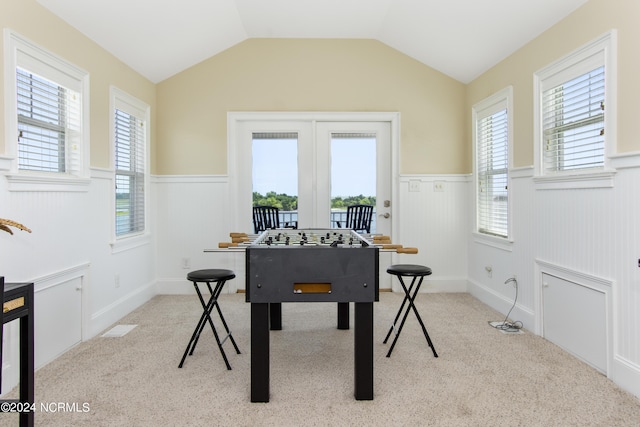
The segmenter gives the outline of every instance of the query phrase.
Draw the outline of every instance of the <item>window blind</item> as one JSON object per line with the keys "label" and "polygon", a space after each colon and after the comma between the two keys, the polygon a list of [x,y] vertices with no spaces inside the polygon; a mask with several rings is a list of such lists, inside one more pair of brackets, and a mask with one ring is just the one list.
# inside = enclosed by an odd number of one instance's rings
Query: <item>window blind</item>
{"label": "window blind", "polygon": [[543,160],[545,173],[600,167],[604,166],[604,112],[605,78],[604,65],[543,92],[543,122],[544,145]]}
{"label": "window blind", "polygon": [[253,140],[274,139],[298,139],[298,132],[253,132],[252,135]]}
{"label": "window blind", "polygon": [[335,139],[367,139],[376,138],[376,133],[331,133],[331,137]]}
{"label": "window blind", "polygon": [[145,171],[145,144],[146,138],[145,121],[129,113],[115,109],[115,156],[116,178],[116,236],[144,231],[145,219],[145,199],[144,195]]}
{"label": "window blind", "polygon": [[64,173],[68,168],[67,149],[68,129],[71,127],[80,130],[80,106],[77,94],[53,82],[17,67],[18,154],[18,169],[27,170]]}
{"label": "window blind", "polygon": [[507,109],[503,109],[478,120],[477,125],[477,144],[476,159],[478,184],[477,193],[477,226],[479,232],[502,237],[508,237],[508,120]]}

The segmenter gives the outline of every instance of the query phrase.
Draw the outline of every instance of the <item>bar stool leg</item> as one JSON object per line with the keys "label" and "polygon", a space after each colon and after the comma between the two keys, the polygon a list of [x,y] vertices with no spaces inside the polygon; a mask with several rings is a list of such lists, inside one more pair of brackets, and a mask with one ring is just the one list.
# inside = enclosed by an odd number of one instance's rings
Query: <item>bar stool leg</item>
{"label": "bar stool leg", "polygon": [[[429,346],[431,347],[434,357],[438,357],[434,346],[430,338],[426,328],[416,307],[414,301],[418,293],[418,290],[423,280],[423,276],[421,276],[419,281],[418,286],[412,297],[409,301],[410,308],[412,309],[416,316],[424,334]],[[409,309],[407,307],[407,312]]]}
{"label": "bar stool leg", "polygon": [[[237,354],[242,354],[238,347],[227,324],[217,300],[223,288],[224,282],[221,285],[217,284],[215,290],[211,292],[213,295],[215,291],[215,301],[214,305],[218,313],[224,328],[227,334],[223,340],[222,339],[221,345],[228,337],[231,341]],[[208,284],[210,292],[212,287]]]}
{"label": "bar stool leg", "polygon": [[[409,300],[409,305],[406,309],[403,316],[399,327],[397,331],[387,354],[386,357],[390,357],[393,350],[400,335],[411,307],[411,296],[410,291],[414,286],[417,277],[414,277],[408,290],[404,283],[401,276],[398,277],[405,292],[405,298],[401,307],[401,311],[404,304],[405,300]],[[414,294],[418,292],[421,282],[420,280]],[[396,325],[392,325],[393,328]]]}
{"label": "bar stool leg", "polygon": [[217,305],[217,294],[219,294],[218,289],[222,289],[221,283],[223,286],[225,281],[217,281],[216,284],[216,292],[211,290],[210,282],[206,282],[211,294],[210,298],[205,311],[206,319],[211,327],[216,341],[226,366],[228,370],[232,369],[228,361],[227,357],[216,329],[210,316],[213,309],[213,307]]}
{"label": "bar stool leg", "polygon": [[[383,342],[385,344],[386,344],[391,334],[395,328],[395,327],[405,305],[409,297],[408,297],[406,289],[405,288],[405,293],[404,298],[400,307],[393,322],[390,327],[388,332]],[[414,284],[415,280],[415,277],[411,284],[408,292],[410,292]],[[398,333],[395,334],[398,335]]]}
{"label": "bar stool leg", "polygon": [[187,356],[188,355],[192,355],[196,345],[201,332],[206,322],[206,312],[203,312],[193,333],[186,348],[178,367],[181,369]]}
{"label": "bar stool leg", "polygon": [[[418,312],[416,306],[415,308],[414,300],[417,295],[417,289],[414,294],[412,299],[410,299],[410,306],[413,310],[420,324],[423,331],[425,337],[428,343],[429,347],[431,347],[434,357],[438,358],[438,355],[432,342],[425,326]],[[420,278],[420,284],[422,281],[423,277]]]}
{"label": "bar stool leg", "polygon": [[384,342],[385,344],[394,327],[406,302],[408,301],[409,305],[404,313],[402,320],[386,357],[390,357],[391,354],[399,337],[407,317],[410,310],[412,310],[416,316],[424,334],[429,346],[432,350],[434,357],[438,357],[437,353],[419,313],[416,308],[414,302],[422,283],[424,276],[420,276],[420,279],[417,284],[413,293],[413,295],[411,292],[418,276],[414,276],[408,290],[401,276],[397,276],[405,293],[405,297],[398,313]]}
{"label": "bar stool leg", "polygon": [[197,295],[204,310],[197,327],[196,328],[197,332],[191,342],[192,346],[189,355],[193,355],[193,353],[198,342],[203,329],[206,323],[207,319],[210,315],[211,310],[208,309],[214,294],[211,294],[209,301],[206,303],[199,289],[197,282],[194,282],[194,286],[196,290]]}
{"label": "bar stool leg", "polygon": [[210,290],[211,295],[209,299],[206,303],[199,289],[197,282],[193,282],[198,297],[204,310],[194,331],[181,360],[179,367],[180,369],[183,365],[187,355],[192,355],[195,349],[205,325],[208,321],[210,325],[223,359],[228,370],[232,369],[229,363],[222,345],[224,341],[221,341],[210,315],[215,306],[226,330],[228,335],[223,340],[230,338],[237,353],[240,354],[240,351],[228,327],[217,302],[217,299],[226,281],[221,280],[216,282],[215,290],[212,289],[210,282],[205,282]]}

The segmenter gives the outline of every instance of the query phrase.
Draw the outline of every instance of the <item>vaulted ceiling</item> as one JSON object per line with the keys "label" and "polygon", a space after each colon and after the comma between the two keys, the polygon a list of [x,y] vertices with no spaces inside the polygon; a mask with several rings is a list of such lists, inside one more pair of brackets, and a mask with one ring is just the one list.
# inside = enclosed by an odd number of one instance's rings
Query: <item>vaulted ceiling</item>
{"label": "vaulted ceiling", "polygon": [[159,82],[249,38],[334,38],[375,39],[463,83],[468,83],[578,8],[589,0],[90,0],[36,0],[42,5],[153,82]]}

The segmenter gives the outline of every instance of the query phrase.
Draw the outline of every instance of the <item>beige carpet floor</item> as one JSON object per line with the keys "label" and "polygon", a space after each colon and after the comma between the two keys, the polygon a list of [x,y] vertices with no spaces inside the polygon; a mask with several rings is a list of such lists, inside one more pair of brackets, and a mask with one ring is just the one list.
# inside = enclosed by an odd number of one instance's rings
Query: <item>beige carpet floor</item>
{"label": "beige carpet floor", "polygon": [[[117,323],[139,325],[122,338],[97,337],[74,348],[36,372],[36,426],[640,426],[640,400],[619,388],[603,375],[546,340],[529,333],[506,335],[488,326],[488,321],[500,321],[504,317],[467,294],[420,294],[416,301],[440,357],[434,358],[412,313],[390,359],[385,357],[388,346],[381,343],[401,301],[400,294],[383,293],[375,307],[375,400],[357,402],[353,397],[353,330],[336,330],[336,304],[320,303],[283,304],[283,331],[271,331],[271,399],[269,403],[250,403],[250,308],[242,294],[222,294],[221,305],[243,354],[236,355],[229,341],[224,344],[233,370],[227,371],[214,343],[212,332],[207,328],[193,356],[188,357],[184,367],[178,370],[178,363],[201,311],[195,296],[158,296]],[[17,425],[17,415],[0,413],[0,426]],[[39,405],[63,402],[67,407],[50,412],[41,412]]]}

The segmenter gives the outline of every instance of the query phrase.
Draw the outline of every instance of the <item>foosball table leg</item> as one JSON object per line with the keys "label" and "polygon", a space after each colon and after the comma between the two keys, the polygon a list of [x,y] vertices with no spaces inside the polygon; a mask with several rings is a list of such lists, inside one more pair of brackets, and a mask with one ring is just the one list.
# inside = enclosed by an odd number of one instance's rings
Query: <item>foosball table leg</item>
{"label": "foosball table leg", "polygon": [[251,402],[269,402],[270,374],[270,345],[268,320],[269,316],[269,303],[251,303]]}
{"label": "foosball table leg", "polygon": [[348,330],[350,327],[349,323],[350,309],[348,302],[338,302],[337,305],[337,314],[338,316],[337,329],[344,330]]}
{"label": "foosball table leg", "polygon": [[270,330],[282,330],[282,303],[269,303],[269,316]]}

